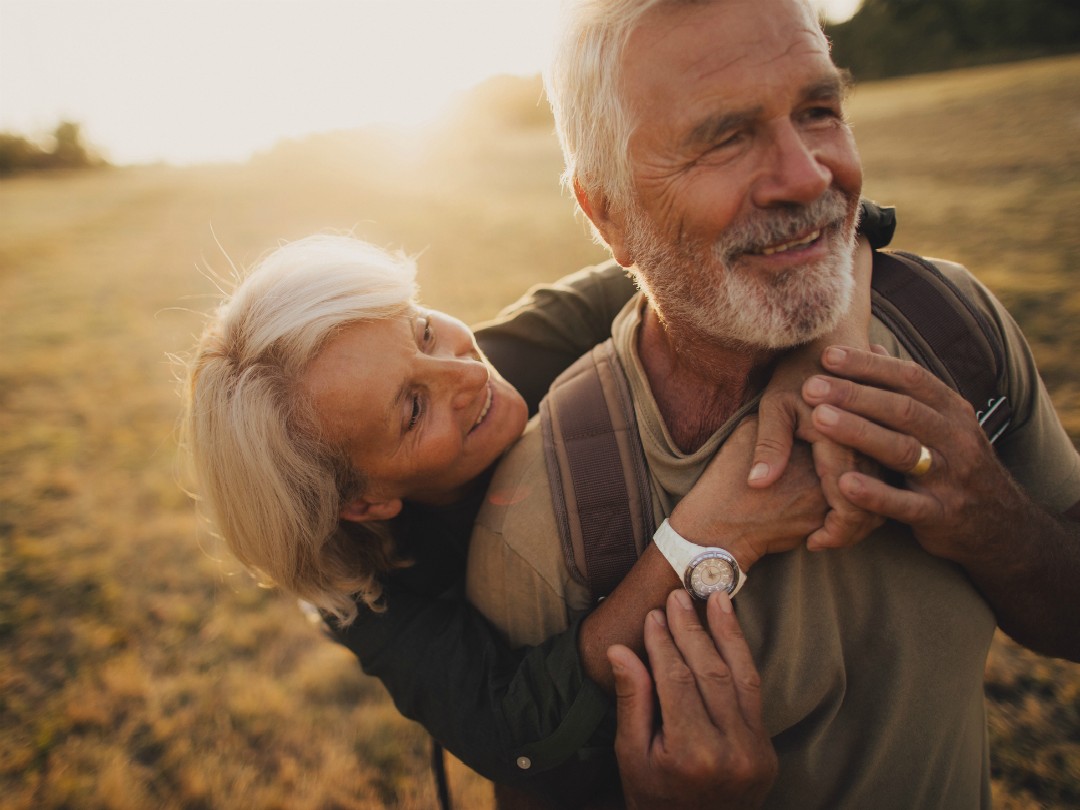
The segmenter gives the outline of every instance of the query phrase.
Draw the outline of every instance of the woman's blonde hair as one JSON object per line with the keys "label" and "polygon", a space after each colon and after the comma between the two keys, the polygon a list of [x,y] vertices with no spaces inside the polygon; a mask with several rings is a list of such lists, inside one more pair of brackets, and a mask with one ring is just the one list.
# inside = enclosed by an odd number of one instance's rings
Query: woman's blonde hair
{"label": "woman's blonde hair", "polygon": [[356,615],[355,597],[374,607],[381,593],[377,575],[398,565],[389,533],[379,524],[344,524],[338,519],[342,503],[364,492],[363,472],[352,468],[343,450],[322,442],[311,405],[300,392],[299,381],[310,363],[334,332],[351,323],[396,317],[416,302],[415,263],[350,237],[314,236],[281,246],[262,260],[213,313],[187,365],[182,438],[193,467],[200,503],[235,557],[261,579],[309,601],[347,625]]}

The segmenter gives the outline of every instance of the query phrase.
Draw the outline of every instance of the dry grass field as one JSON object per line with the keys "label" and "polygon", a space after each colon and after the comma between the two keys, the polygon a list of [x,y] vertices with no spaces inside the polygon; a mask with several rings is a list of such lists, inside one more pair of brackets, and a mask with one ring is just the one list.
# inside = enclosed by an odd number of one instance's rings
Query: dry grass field
{"label": "dry grass field", "polygon": [[[245,165],[189,168],[144,167],[0,182],[0,807],[11,808],[426,808],[435,806],[424,732],[398,716],[379,685],[362,676],[349,654],[323,640],[288,601],[238,575],[219,556],[177,482],[175,372],[166,355],[189,347],[215,291],[205,269],[228,273],[227,257],[244,266],[281,240],[332,227],[418,254],[425,300],[471,321],[490,315],[533,282],[550,279],[601,258],[557,188],[558,147],[547,132],[492,132],[447,131],[428,141],[327,138],[282,147]],[[902,223],[894,245],[964,261],[1002,296],[1029,335],[1073,441],[1080,439],[1080,121],[1080,59],[1070,58],[866,85],[857,92],[851,109],[867,170],[867,195],[898,206]],[[995,792],[999,808],[1080,806],[1080,667],[1034,656],[1001,639],[986,668]],[[487,807],[486,785],[458,769],[452,773],[459,808]]]}

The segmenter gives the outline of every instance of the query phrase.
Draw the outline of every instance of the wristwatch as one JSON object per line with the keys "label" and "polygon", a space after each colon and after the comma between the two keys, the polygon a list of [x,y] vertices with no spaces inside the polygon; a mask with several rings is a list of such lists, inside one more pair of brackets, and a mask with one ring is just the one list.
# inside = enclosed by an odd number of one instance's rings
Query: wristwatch
{"label": "wristwatch", "polygon": [[685,539],[665,519],[653,535],[654,544],[671,565],[689,593],[699,599],[707,599],[710,593],[724,590],[731,598],[737,594],[747,579],[747,575],[729,552],[721,548],[700,546]]}

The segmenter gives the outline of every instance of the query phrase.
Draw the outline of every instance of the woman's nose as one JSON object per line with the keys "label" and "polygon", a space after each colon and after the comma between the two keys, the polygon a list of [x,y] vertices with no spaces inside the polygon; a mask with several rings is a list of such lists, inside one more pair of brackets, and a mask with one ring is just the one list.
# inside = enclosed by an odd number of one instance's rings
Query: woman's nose
{"label": "woman's nose", "polygon": [[443,371],[442,378],[447,391],[450,395],[451,405],[454,409],[466,408],[474,406],[479,392],[488,385],[489,373],[487,366],[482,361],[470,356],[446,361]]}
{"label": "woman's nose", "polygon": [[444,340],[444,354],[459,358],[465,358],[478,359],[479,353],[472,331],[465,325],[451,321],[447,326],[440,328],[440,337]]}

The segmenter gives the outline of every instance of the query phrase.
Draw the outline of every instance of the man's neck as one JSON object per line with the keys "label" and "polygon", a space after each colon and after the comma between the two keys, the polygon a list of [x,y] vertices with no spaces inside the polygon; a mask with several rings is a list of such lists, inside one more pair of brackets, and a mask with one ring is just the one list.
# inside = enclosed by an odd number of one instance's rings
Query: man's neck
{"label": "man's neck", "polygon": [[685,328],[662,323],[653,308],[647,307],[638,337],[639,356],[658,408],[671,437],[683,452],[692,453],[701,447],[749,399],[763,389],[778,353],[774,351],[753,349],[743,344],[730,344]]}

